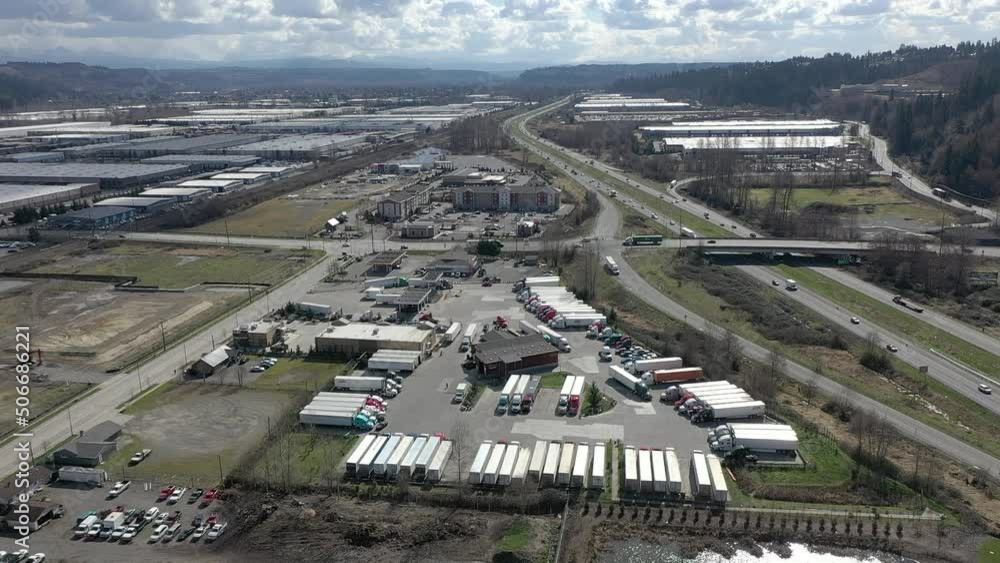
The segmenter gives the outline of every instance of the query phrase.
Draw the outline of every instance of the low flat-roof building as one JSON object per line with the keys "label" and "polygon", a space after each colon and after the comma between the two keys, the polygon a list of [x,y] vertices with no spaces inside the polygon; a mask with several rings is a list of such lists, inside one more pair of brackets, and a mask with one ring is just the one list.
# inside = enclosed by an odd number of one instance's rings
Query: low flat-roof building
{"label": "low flat-roof building", "polygon": [[228,172],[214,175],[210,178],[213,180],[234,180],[239,181],[245,184],[251,184],[270,179],[272,175],[264,173],[242,172]]}
{"label": "low flat-roof building", "polygon": [[383,325],[368,323],[349,323],[341,326],[334,326],[316,337],[315,346],[316,351],[321,354],[352,357],[365,353],[371,354],[381,349],[395,349],[419,351],[426,354],[434,345],[434,331],[423,326],[403,325]]}
{"label": "low flat-roof building", "polygon": [[31,184],[0,184],[0,212],[8,212],[24,207],[36,207],[61,203],[81,199],[98,192],[99,188],[98,183],[76,183],[74,184],[51,185]]}
{"label": "low flat-roof building", "polygon": [[348,135],[334,134],[303,134],[285,136],[272,139],[229,147],[215,151],[226,154],[250,154],[272,160],[314,160],[335,154],[339,151],[347,150],[365,142],[368,136],[364,134],[352,134]]}
{"label": "low flat-roof building", "polygon": [[171,187],[165,187],[163,188],[154,188],[140,192],[140,197],[170,198],[178,202],[189,202],[205,198],[212,194],[212,190],[208,188],[193,188]]}
{"label": "low flat-roof building", "polygon": [[278,336],[279,324],[265,321],[258,321],[247,325],[243,325],[233,331],[233,342],[235,346],[245,349],[253,349],[257,350],[266,348],[272,345]]}
{"label": "low flat-roof building", "polygon": [[388,250],[379,253],[372,258],[369,264],[368,272],[377,275],[381,275],[390,273],[394,270],[399,268],[406,252],[394,250]]}
{"label": "low flat-roof building", "polygon": [[0,182],[57,184],[76,183],[97,183],[104,189],[114,189],[161,180],[166,178],[182,176],[188,172],[187,165],[161,165],[106,163],[0,163]]}
{"label": "low flat-roof building", "polygon": [[413,239],[424,239],[433,238],[436,233],[436,224],[432,222],[409,222],[402,225],[400,235],[401,233],[402,238]]}
{"label": "low flat-roof building", "polygon": [[208,377],[217,369],[224,366],[229,363],[231,359],[235,357],[236,353],[230,346],[221,346],[204,355],[191,366],[191,372],[196,375],[203,377]]}
{"label": "low flat-roof building", "polygon": [[144,164],[187,164],[193,169],[206,170],[248,166],[257,162],[260,158],[253,155],[226,155],[204,154],[172,154],[148,158],[139,161]]}
{"label": "low flat-roof building", "polygon": [[59,229],[83,229],[87,230],[111,228],[131,221],[137,213],[136,209],[131,207],[101,206],[72,211],[55,216],[49,220],[49,227]]}
{"label": "low flat-roof building", "polygon": [[117,440],[121,434],[123,427],[115,422],[105,421],[85,432],[78,438],[61,447],[53,453],[53,459],[56,464],[90,467],[94,467],[102,463],[113,453],[117,450]]}
{"label": "low flat-roof building", "polygon": [[470,254],[459,248],[455,248],[437,257],[427,268],[428,273],[442,274],[456,276],[468,277],[474,275],[480,266],[478,256]]}
{"label": "low flat-roof building", "polygon": [[229,133],[222,133],[189,137],[174,137],[150,141],[145,139],[141,142],[131,142],[113,148],[103,153],[114,157],[131,159],[180,154],[190,154],[211,152],[233,146],[258,141],[262,137],[258,135]]}
{"label": "low flat-roof building", "polygon": [[502,378],[517,372],[543,368],[549,368],[558,364],[558,351],[539,334],[517,337],[501,331],[486,332],[486,341],[474,345],[474,357],[480,374],[493,378]]}
{"label": "low flat-roof building", "polygon": [[0,156],[0,161],[7,162],[60,162],[65,160],[65,155],[61,152],[56,152],[26,152],[10,154]]}
{"label": "low flat-roof building", "polygon": [[96,207],[130,207],[136,209],[137,213],[144,214],[152,214],[159,213],[169,208],[174,202],[172,198],[152,197],[116,197],[103,200],[93,205]]}
{"label": "low flat-roof building", "polygon": [[201,179],[190,180],[179,183],[177,186],[181,188],[209,188],[215,193],[220,193],[243,186],[244,184],[242,180]]}
{"label": "low flat-roof building", "polygon": [[420,311],[427,303],[430,299],[434,290],[433,288],[428,288],[408,287],[396,298],[395,302],[397,309],[400,313],[414,313]]}

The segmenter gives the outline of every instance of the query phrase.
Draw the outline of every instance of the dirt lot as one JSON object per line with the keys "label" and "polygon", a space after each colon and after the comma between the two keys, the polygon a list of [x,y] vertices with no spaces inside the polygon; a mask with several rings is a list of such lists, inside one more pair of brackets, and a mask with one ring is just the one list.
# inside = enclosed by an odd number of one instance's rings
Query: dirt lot
{"label": "dirt lot", "polygon": [[294,499],[263,498],[259,495],[247,494],[244,499],[230,502],[238,514],[230,534],[220,545],[242,561],[444,561],[451,560],[474,561],[546,561],[552,538],[558,530],[558,519],[550,517],[530,517],[452,509],[349,500],[335,497],[298,497]]}
{"label": "dirt lot", "polygon": [[[189,383],[185,384],[170,384],[130,406],[127,412],[137,415],[125,426],[125,432],[133,441],[122,445],[118,454],[105,465],[110,473],[120,477],[123,465],[128,475],[163,481],[189,482],[193,480],[207,486],[219,482],[220,461],[223,472],[228,473],[240,455],[257,445],[267,431],[269,419],[274,421],[293,397],[287,393],[255,391],[228,385]],[[127,468],[127,459],[135,449],[149,448],[154,451],[147,460],[134,468]]]}
{"label": "dirt lot", "polygon": [[266,201],[231,216],[189,229],[187,232],[219,234],[224,234],[228,231],[230,235],[291,237],[305,237],[322,230],[326,221],[359,205],[360,199],[322,199],[302,197],[296,194]]}

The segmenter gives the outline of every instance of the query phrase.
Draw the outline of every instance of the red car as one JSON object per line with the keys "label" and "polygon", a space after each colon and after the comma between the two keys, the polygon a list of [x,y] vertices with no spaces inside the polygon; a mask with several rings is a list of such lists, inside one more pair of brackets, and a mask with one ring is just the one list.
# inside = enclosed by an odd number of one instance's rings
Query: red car
{"label": "red car", "polygon": [[174,486],[169,486],[162,489],[159,495],[158,499],[161,501],[165,500],[170,497],[177,488]]}
{"label": "red car", "polygon": [[210,489],[202,498],[201,506],[208,506],[216,497],[219,493],[218,489]]}
{"label": "red car", "polygon": [[213,514],[210,514],[206,521],[206,525],[210,527],[214,525],[218,522],[218,515],[215,513],[211,513]]}

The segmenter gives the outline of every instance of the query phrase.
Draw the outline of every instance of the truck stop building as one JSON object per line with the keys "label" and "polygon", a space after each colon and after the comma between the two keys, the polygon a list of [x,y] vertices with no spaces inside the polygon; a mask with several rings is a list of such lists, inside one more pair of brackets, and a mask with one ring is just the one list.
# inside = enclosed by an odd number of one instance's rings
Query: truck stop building
{"label": "truck stop building", "polygon": [[479,268],[479,258],[475,255],[471,255],[460,248],[456,248],[441,255],[430,264],[427,268],[428,273],[451,275],[452,276],[471,277]]}
{"label": "truck stop building", "polygon": [[90,467],[94,467],[102,463],[113,453],[117,450],[117,440],[121,434],[123,427],[116,423],[109,421],[104,421],[84,433],[78,438],[72,441],[56,451],[53,455],[53,460],[58,464]]}
{"label": "truck stop building", "polygon": [[475,359],[478,372],[485,376],[493,378],[504,378],[511,374],[534,369],[555,367],[558,363],[558,351],[539,334],[517,337],[502,331],[486,332],[486,341],[474,345]]}
{"label": "truck stop building", "polygon": [[395,301],[397,309],[400,313],[414,313],[419,311],[427,304],[433,292],[433,288],[427,288],[407,287],[399,296]]}
{"label": "truck stop building", "polygon": [[315,348],[318,353],[341,356],[355,356],[365,353],[371,354],[381,349],[413,350],[423,353],[429,352],[434,343],[434,331],[420,325],[389,325],[385,326],[371,323],[350,323],[332,327],[315,338]]}
{"label": "truck stop building", "polygon": [[380,252],[374,256],[369,264],[369,273],[377,275],[383,275],[391,273],[395,269],[399,268],[405,255],[403,251],[388,250]]}

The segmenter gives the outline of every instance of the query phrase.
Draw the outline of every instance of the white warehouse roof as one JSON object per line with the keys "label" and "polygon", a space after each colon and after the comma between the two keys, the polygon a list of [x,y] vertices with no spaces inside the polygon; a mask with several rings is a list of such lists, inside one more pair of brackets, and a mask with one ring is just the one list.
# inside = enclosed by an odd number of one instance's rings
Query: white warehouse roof
{"label": "white warehouse roof", "polygon": [[673,147],[682,146],[685,150],[702,149],[730,149],[734,150],[781,149],[831,148],[844,146],[844,138],[840,136],[746,136],[706,137],[701,136],[697,137],[683,137],[669,138],[662,140],[666,145]]}
{"label": "white warehouse roof", "polygon": [[412,325],[382,325],[370,323],[349,323],[345,325],[332,327],[317,337],[325,339],[370,340],[379,341],[422,342],[428,337],[429,331]]}

